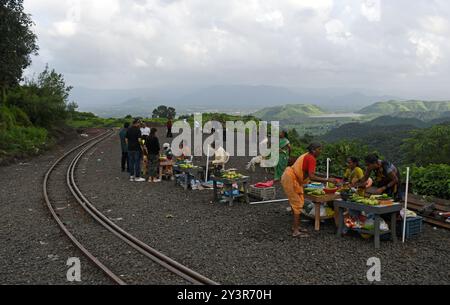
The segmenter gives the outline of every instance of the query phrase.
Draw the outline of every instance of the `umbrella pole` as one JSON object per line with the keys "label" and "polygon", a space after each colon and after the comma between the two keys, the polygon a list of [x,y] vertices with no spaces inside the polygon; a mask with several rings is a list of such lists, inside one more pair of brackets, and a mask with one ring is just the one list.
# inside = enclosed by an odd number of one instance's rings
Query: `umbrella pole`
{"label": "umbrella pole", "polygon": [[250,205],[266,204],[271,203],[273,203],[286,202],[290,200],[286,199],[279,199],[277,200],[262,201],[256,202],[251,202]]}
{"label": "umbrella pole", "polygon": [[407,214],[408,199],[409,187],[409,179],[410,169],[411,168],[407,167],[406,187],[405,194],[405,201],[404,210],[403,229],[403,235],[402,242],[405,243],[406,236],[406,232]]}
{"label": "umbrella pole", "polygon": [[210,145],[208,145],[207,154],[206,168],[205,181],[206,182],[208,182],[208,177],[209,165]]}

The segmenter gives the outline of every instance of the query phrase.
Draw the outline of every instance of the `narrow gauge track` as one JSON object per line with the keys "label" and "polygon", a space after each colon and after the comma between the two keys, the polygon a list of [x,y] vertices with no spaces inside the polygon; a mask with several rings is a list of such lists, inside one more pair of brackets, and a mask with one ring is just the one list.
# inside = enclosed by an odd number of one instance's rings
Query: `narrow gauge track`
{"label": "narrow gauge track", "polygon": [[161,253],[133,236],[118,226],[96,208],[82,193],[76,183],[75,172],[78,163],[85,153],[101,142],[114,134],[112,131],[108,131],[83,143],[68,151],[52,165],[45,175],[43,185],[44,200],[53,217],[61,229],[79,250],[109,277],[115,283],[121,285],[127,285],[124,281],[106,266],[81,243],[76,238],[69,230],[57,213],[51,202],[48,190],[49,180],[52,174],[57,168],[61,166],[63,161],[79,150],[75,157],[70,162],[66,171],[66,184],[73,197],[85,211],[103,227],[143,255],[165,268],[174,274],[193,284],[200,285],[218,285],[218,283],[194,271]]}

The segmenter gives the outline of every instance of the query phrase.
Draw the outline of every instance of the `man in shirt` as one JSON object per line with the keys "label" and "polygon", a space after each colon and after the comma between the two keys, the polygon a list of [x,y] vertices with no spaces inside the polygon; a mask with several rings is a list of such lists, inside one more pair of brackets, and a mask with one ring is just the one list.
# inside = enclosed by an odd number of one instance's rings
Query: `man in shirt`
{"label": "man in shirt", "polygon": [[124,173],[126,169],[129,173],[130,171],[130,167],[128,153],[128,149],[126,141],[126,137],[127,131],[130,125],[129,122],[125,123],[123,128],[120,130],[119,134],[121,145],[122,154],[121,161],[121,169]]}
{"label": "man in shirt", "polygon": [[144,139],[146,141],[150,134],[151,130],[149,126],[149,123],[142,123],[141,125],[140,132],[141,130],[142,139]]}
{"label": "man in shirt", "polygon": [[373,192],[376,194],[387,194],[395,200],[401,200],[400,184],[401,180],[400,177],[400,173],[396,166],[389,162],[381,159],[376,154],[372,154],[365,157],[366,168],[366,172],[364,177],[358,185],[360,186],[364,186],[369,178],[371,173],[374,172],[376,177],[374,185],[377,189]]}
{"label": "man in shirt", "polygon": [[141,122],[137,119],[135,119],[131,128],[129,128],[126,134],[126,140],[128,148],[128,154],[130,162],[130,181],[141,182],[145,182],[145,179],[140,177],[141,173],[141,158],[140,158],[142,151],[140,142],[142,138],[140,127]]}

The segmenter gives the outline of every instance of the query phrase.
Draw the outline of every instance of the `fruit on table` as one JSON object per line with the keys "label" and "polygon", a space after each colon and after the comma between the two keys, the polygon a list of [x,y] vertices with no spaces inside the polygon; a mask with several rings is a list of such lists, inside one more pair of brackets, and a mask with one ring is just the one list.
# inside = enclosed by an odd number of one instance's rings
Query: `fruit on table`
{"label": "fruit on table", "polygon": [[392,199],[388,194],[384,194],[378,199],[387,200]]}
{"label": "fruit on table", "polygon": [[181,164],[178,166],[182,169],[191,169],[195,167],[191,164]]}
{"label": "fruit on table", "polygon": [[327,194],[321,189],[305,189],[305,193],[309,195],[317,196],[321,196]]}
{"label": "fruit on table", "polygon": [[235,172],[233,171],[229,171],[231,172],[227,172],[222,175],[223,178],[230,179],[238,179],[243,177],[243,175]]}
{"label": "fruit on table", "polygon": [[350,199],[353,203],[354,202],[370,206],[377,206],[379,205],[379,201],[377,199],[365,198],[365,197],[354,194]]}

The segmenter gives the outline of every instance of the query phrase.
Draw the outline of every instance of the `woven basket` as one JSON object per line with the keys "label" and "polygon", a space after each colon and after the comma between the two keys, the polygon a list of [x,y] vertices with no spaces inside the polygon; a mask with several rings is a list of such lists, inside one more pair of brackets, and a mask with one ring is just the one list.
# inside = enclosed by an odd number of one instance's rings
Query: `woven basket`
{"label": "woven basket", "polygon": [[249,187],[249,194],[250,196],[264,201],[269,200],[271,200],[275,199],[276,195],[276,191],[275,187],[262,188],[258,188],[252,185],[252,186]]}

